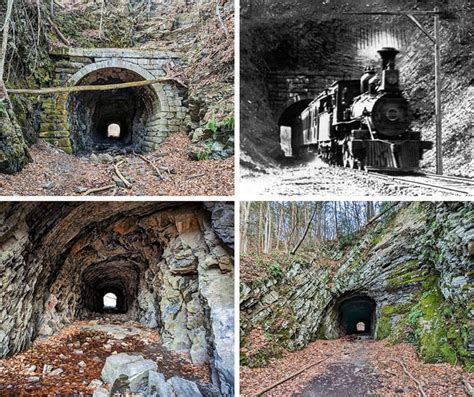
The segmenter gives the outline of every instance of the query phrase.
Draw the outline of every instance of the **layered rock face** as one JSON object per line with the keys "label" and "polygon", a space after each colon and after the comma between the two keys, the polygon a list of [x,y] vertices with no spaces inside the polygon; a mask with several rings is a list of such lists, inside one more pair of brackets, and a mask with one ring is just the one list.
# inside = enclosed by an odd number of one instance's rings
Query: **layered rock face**
{"label": "layered rock face", "polygon": [[359,311],[357,317],[362,318],[367,332],[380,339],[388,337],[395,342],[409,341],[416,344],[423,358],[431,362],[439,361],[472,365],[472,352],[474,308],[473,287],[473,254],[469,247],[474,239],[473,219],[474,207],[471,203],[413,203],[385,217],[360,236],[355,246],[348,252],[334,252],[332,259],[337,259],[337,266],[328,266],[325,258],[297,259],[286,268],[281,276],[241,284],[241,323],[244,347],[252,342],[247,335],[258,326],[272,336],[270,343],[250,357],[243,357],[244,362],[254,365],[262,364],[281,347],[293,349],[301,348],[314,338],[335,338],[355,332],[351,317],[354,310]]}
{"label": "layered rock face", "polygon": [[[189,353],[194,364],[209,361],[212,368],[213,382],[225,394],[233,394],[233,249],[217,235],[212,224],[212,203],[207,204],[208,210],[202,204],[182,203],[91,203],[5,203],[0,206],[0,268],[2,291],[0,295],[0,355],[4,357],[28,347],[38,335],[50,335],[76,319],[88,318],[106,310],[103,301],[104,294],[113,293],[117,298],[116,312],[125,313],[131,320],[137,320],[160,333],[163,344],[174,351]],[[221,204],[227,213],[233,214],[232,204]]]}

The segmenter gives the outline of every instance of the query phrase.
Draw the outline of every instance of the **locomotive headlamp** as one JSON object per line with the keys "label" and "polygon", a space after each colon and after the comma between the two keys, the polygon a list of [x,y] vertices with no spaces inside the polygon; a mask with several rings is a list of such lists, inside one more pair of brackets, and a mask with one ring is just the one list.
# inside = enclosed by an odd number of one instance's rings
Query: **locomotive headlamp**
{"label": "locomotive headlamp", "polygon": [[387,73],[387,80],[388,84],[393,85],[399,84],[398,83],[398,77],[396,73]]}
{"label": "locomotive headlamp", "polygon": [[394,108],[389,108],[386,113],[386,115],[387,119],[393,122],[398,120],[399,116],[399,112],[398,109]]}

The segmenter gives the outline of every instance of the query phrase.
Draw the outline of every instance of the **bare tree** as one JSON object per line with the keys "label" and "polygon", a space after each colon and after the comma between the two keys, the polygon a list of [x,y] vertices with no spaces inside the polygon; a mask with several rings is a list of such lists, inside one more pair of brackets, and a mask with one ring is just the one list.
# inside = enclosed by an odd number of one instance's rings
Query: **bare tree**
{"label": "bare tree", "polygon": [[240,221],[241,229],[241,252],[247,252],[248,250],[248,233],[249,223],[250,207],[251,203],[249,202],[242,202],[241,205],[241,223]]}
{"label": "bare tree", "polygon": [[312,221],[315,215],[317,210],[317,206],[315,205],[310,219],[306,226],[304,233],[297,245],[295,246],[291,252],[292,255],[294,255],[303,242],[307,234],[310,227]]}
{"label": "bare tree", "polygon": [[8,0],[6,14],[4,22],[2,29],[3,30],[2,41],[2,45],[0,57],[0,82],[4,83],[3,82],[4,71],[7,48],[11,16],[13,5],[14,0]]}

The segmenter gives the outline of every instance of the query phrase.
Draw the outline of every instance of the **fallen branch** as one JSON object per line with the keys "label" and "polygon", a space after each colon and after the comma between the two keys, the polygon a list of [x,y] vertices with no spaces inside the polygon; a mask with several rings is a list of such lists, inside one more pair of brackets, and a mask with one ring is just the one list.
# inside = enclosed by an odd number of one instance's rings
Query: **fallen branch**
{"label": "fallen branch", "polygon": [[470,397],[474,397],[474,388],[463,376],[462,380],[464,387],[467,393]]}
{"label": "fallen branch", "polygon": [[298,371],[290,375],[285,378],[278,381],[263,389],[262,389],[255,394],[254,397],[258,397],[279,385],[289,380],[307,370],[312,367],[317,365],[327,360],[330,357],[327,357],[319,361],[309,365]]}
{"label": "fallen branch", "polygon": [[86,91],[102,91],[144,86],[151,85],[158,83],[169,82],[175,82],[182,84],[181,82],[173,78],[157,78],[159,79],[146,80],[131,82],[113,84],[101,85],[68,86],[64,87],[56,87],[37,89],[7,89],[7,92],[13,94],[22,94],[41,95],[59,93],[79,92]]}
{"label": "fallen branch", "polygon": [[393,359],[392,361],[396,362],[400,365],[407,376],[414,381],[417,386],[419,392],[422,397],[426,397],[427,395],[424,390],[420,381],[413,376],[408,370],[405,365],[402,361],[396,360]]}
{"label": "fallen branch", "polygon": [[68,46],[70,46],[71,45],[67,38],[65,37],[59,29],[48,15],[46,15],[46,18],[48,22],[52,28],[58,36],[62,42]]}
{"label": "fallen branch", "polygon": [[217,16],[222,29],[224,32],[226,37],[227,35],[228,37],[229,33],[228,30],[223,20],[222,16],[220,12],[219,4],[219,0],[216,0],[216,14]]}
{"label": "fallen branch", "polygon": [[132,185],[123,175],[120,171],[118,167],[126,160],[123,160],[114,165],[115,172],[116,174],[128,189],[132,187]]}
{"label": "fallen branch", "polygon": [[148,159],[144,156],[142,155],[138,155],[140,158],[146,162],[151,165],[151,166],[155,171],[159,177],[163,179],[163,177],[160,171],[152,161]]}
{"label": "fallen branch", "polygon": [[102,187],[89,189],[85,192],[84,191],[83,195],[88,195],[94,193],[99,192],[110,189],[115,187],[117,185],[113,184],[115,185],[107,185]]}
{"label": "fallen branch", "polygon": [[200,174],[191,175],[186,177],[187,180],[189,180],[201,177],[207,175],[204,173],[198,173]]}

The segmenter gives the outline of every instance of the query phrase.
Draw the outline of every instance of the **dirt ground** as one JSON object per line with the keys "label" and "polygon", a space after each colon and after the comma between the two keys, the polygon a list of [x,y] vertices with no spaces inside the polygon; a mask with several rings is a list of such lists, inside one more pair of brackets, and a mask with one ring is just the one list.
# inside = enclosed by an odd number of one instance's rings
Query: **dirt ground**
{"label": "dirt ground", "polygon": [[[159,333],[145,328],[139,323],[125,320],[118,315],[86,321],[79,321],[65,328],[55,336],[36,340],[32,347],[9,358],[0,360],[0,395],[81,395],[91,395],[97,386],[92,381],[99,380],[107,357],[112,354],[125,352],[142,355],[146,359],[151,359],[157,363],[158,369],[167,379],[173,376],[178,376],[204,384],[210,383],[210,370],[208,364],[192,365],[187,355],[174,353],[161,345]],[[44,365],[51,365],[51,371],[44,373]],[[60,374],[54,375],[56,369],[64,370]]]}
{"label": "dirt ground", "polygon": [[[255,368],[241,367],[241,396],[252,396],[265,388],[313,363],[318,364],[263,394],[265,396],[334,397],[394,396],[413,397],[421,395],[417,385],[413,378],[418,381],[426,395],[431,397],[440,396],[464,397],[469,395],[463,382],[474,383],[474,374],[463,371],[462,367],[448,364],[425,364],[418,357],[413,345],[405,344],[391,345],[384,341],[363,340],[348,337],[336,340],[318,340],[310,344],[303,350],[285,354],[282,358],[272,359],[270,364],[263,368]],[[410,375],[403,370],[403,364]]]}
{"label": "dirt ground", "polygon": [[[115,157],[113,163],[92,162],[88,156],[81,157],[64,153],[43,142],[39,142],[31,147],[32,162],[16,175],[8,175],[0,174],[0,196],[38,196],[81,196],[85,195],[118,196],[226,196],[234,195],[234,157],[223,160],[209,160],[193,161],[188,156],[189,138],[183,133],[174,133],[155,152],[144,155],[148,162],[134,153]],[[125,187],[116,174],[115,165],[124,177],[131,183],[131,187]],[[95,192],[90,189],[106,189]]]}

